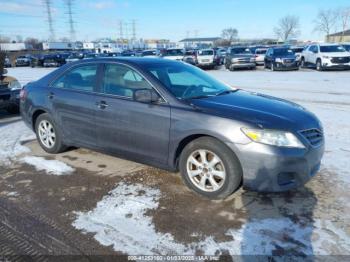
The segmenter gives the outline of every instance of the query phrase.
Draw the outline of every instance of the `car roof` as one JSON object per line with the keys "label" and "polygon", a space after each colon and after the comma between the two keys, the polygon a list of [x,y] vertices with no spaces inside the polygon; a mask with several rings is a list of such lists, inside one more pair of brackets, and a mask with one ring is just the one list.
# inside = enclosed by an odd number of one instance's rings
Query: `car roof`
{"label": "car roof", "polygon": [[[179,61],[175,61],[167,59],[158,58],[140,57],[105,57],[101,58],[97,58],[91,61],[95,62],[118,62],[126,64],[133,66],[138,66],[142,67],[154,64],[167,66],[168,65],[181,63],[183,63]],[[75,65],[84,64],[87,60],[80,60],[70,64]],[[90,61],[89,61],[90,64],[92,62]]]}

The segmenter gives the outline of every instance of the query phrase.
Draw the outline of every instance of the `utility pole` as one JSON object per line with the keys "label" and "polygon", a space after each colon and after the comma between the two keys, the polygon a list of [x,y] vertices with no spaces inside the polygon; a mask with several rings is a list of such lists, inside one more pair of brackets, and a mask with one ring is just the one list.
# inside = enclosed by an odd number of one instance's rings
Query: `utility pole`
{"label": "utility pole", "polygon": [[53,26],[53,20],[51,11],[52,1],[50,0],[43,0],[46,7],[47,19],[49,31],[49,41],[55,41],[55,34]]}
{"label": "utility pole", "polygon": [[119,20],[119,36],[122,41],[124,38],[123,24],[123,20]]}
{"label": "utility pole", "polygon": [[74,0],[65,0],[66,5],[67,9],[66,15],[67,14],[68,16],[68,20],[69,28],[70,40],[75,42],[76,38],[74,26],[73,13],[72,8],[73,10],[73,4]]}
{"label": "utility pole", "polygon": [[132,21],[132,36],[133,40],[136,40],[136,21],[134,18]]}

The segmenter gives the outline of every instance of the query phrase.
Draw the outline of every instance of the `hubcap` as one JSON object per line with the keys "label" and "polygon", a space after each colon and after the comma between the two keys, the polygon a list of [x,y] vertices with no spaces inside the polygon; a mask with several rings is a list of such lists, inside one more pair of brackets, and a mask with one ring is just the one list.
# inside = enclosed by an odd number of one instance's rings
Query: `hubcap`
{"label": "hubcap", "polygon": [[192,183],[199,189],[203,191],[210,192],[214,192],[218,190],[222,187],[224,183],[226,178],[226,174],[224,165],[221,159],[214,153],[208,150],[201,149],[193,152],[187,159],[187,173]]}
{"label": "hubcap", "polygon": [[38,134],[41,142],[45,147],[50,148],[54,147],[56,139],[56,137],[54,129],[52,125],[49,121],[45,120],[43,120],[39,123],[38,130]]}

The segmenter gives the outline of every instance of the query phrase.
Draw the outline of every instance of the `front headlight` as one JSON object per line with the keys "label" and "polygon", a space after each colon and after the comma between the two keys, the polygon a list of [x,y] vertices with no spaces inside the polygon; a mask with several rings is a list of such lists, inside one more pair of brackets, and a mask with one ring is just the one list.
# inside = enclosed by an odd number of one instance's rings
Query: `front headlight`
{"label": "front headlight", "polygon": [[270,145],[282,147],[301,148],[305,148],[305,147],[295,135],[290,132],[276,130],[262,129],[255,129],[241,128],[242,132],[250,139],[254,142]]}
{"label": "front headlight", "polygon": [[15,81],[10,82],[9,87],[11,91],[20,90],[22,88],[20,83],[19,82],[15,80]]}

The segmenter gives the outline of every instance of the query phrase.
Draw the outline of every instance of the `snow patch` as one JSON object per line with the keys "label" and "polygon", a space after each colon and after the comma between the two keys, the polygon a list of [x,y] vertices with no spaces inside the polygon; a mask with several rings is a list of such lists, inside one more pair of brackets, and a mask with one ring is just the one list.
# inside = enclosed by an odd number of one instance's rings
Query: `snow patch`
{"label": "snow patch", "polygon": [[0,163],[8,165],[20,154],[31,152],[28,148],[22,145],[21,146],[21,142],[33,139],[35,139],[35,136],[31,130],[27,127],[26,127],[24,123],[20,121],[15,123],[7,124],[6,123],[0,127],[1,132],[0,147]]}
{"label": "snow patch", "polygon": [[46,159],[42,157],[30,156],[25,156],[27,157],[23,157],[20,161],[26,163],[35,167],[38,171],[42,171],[43,170],[47,173],[53,175],[66,175],[71,174],[74,170],[73,168],[62,162],[57,160],[46,160]]}
{"label": "snow patch", "polygon": [[[220,243],[210,236],[201,241],[188,244],[177,242],[171,234],[157,232],[151,217],[145,215],[148,210],[154,210],[158,208],[158,201],[161,194],[159,190],[138,184],[130,185],[120,182],[115,189],[102,199],[92,211],[84,212],[76,212],[77,217],[73,223],[74,227],[86,233],[93,233],[95,238],[100,244],[113,247],[115,251],[123,252],[130,255],[140,254],[149,255],[170,255],[174,254],[189,255],[195,255],[197,250],[201,250],[205,255],[218,255],[226,251],[231,255],[271,255],[273,250],[280,248],[287,250],[294,250],[301,254],[309,255],[316,254],[323,254],[323,245],[328,245],[336,246],[341,242],[345,247],[349,240],[347,235],[342,232],[337,232],[337,236],[342,238],[339,243],[338,239],[327,237],[332,234],[328,232],[329,228],[338,229],[328,220],[325,226],[321,226],[326,222],[316,221],[315,226],[311,225],[305,226],[294,223],[288,218],[273,218],[249,221],[239,229],[229,229],[225,235],[231,236],[232,240]],[[313,245],[313,240],[315,234],[322,237]]]}

